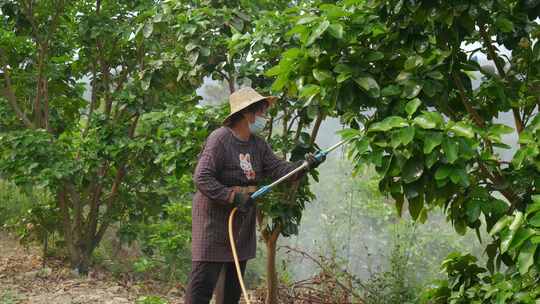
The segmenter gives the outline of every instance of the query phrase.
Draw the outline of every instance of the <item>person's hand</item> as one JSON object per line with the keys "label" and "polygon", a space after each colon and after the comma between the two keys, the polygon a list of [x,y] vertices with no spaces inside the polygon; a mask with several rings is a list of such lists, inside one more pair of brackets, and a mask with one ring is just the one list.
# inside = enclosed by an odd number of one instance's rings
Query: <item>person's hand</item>
{"label": "person's hand", "polygon": [[232,204],[236,207],[237,207],[240,212],[246,212],[254,205],[254,201],[255,200],[251,199],[250,195],[240,192],[235,192]]}
{"label": "person's hand", "polygon": [[320,164],[326,160],[326,156],[324,155],[319,159],[315,157],[316,156],[312,153],[307,153],[305,156],[305,161],[307,162],[307,166],[308,170],[311,170],[317,168]]}

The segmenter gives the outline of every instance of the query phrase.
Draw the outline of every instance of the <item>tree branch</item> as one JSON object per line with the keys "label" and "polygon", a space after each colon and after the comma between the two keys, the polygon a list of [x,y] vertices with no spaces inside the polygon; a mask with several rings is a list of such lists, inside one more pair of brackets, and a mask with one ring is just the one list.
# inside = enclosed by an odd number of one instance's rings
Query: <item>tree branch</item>
{"label": "tree branch", "polygon": [[[127,81],[130,70],[128,65],[121,67],[123,68],[120,75],[116,85],[116,87],[113,93],[113,95],[117,95],[123,88],[126,81]],[[120,103],[116,102],[113,117],[113,121],[118,121],[120,112]]]}
{"label": "tree branch", "polygon": [[465,107],[467,111],[471,116],[476,124],[481,128],[485,128],[485,124],[484,121],[478,113],[472,106],[466,94],[465,89],[462,82],[458,75],[454,72],[451,72],[452,75],[454,83],[458,89],[462,102]]}
{"label": "tree branch", "polygon": [[92,195],[90,198],[90,210],[87,217],[87,229],[88,233],[86,241],[90,244],[96,232],[98,222],[100,199],[103,188],[104,178],[108,171],[108,165],[105,161],[102,165],[90,186],[92,191]]}
{"label": "tree branch", "polygon": [[66,181],[65,186],[67,190],[71,199],[73,206],[75,220],[74,223],[74,229],[76,229],[80,228],[80,225],[82,221],[82,204],[81,200],[80,193],[76,191],[75,186],[71,183]]}
{"label": "tree branch", "polygon": [[293,118],[290,122],[287,130],[289,133],[290,131],[291,130],[293,126],[295,121],[300,117],[300,116],[299,112],[296,116],[295,114],[295,118],[294,116]]}
{"label": "tree branch", "polygon": [[[114,200],[116,197],[123,179],[127,173],[127,169],[126,167],[127,159],[118,167],[116,175],[111,188],[111,192],[106,200],[106,204],[107,208],[103,216],[103,220],[101,225],[95,236],[92,246],[94,246],[100,242],[106,231],[112,221],[113,205]],[[128,133],[129,138],[133,138],[135,134],[135,131],[139,121],[140,115],[141,114],[137,114],[134,119]]]}
{"label": "tree branch", "polygon": [[[510,189],[508,189],[504,177],[497,172],[490,172],[480,160],[479,165],[486,178],[490,179],[493,183],[499,186],[499,188],[504,189],[500,191],[509,201],[512,206],[511,210],[515,207],[520,200],[518,196]],[[455,84],[458,88],[462,102],[473,119],[477,126],[484,129],[485,125],[484,121],[476,111],[471,105],[468,99],[463,85],[459,77],[452,71],[452,76]],[[491,142],[486,139],[486,143],[491,151]]]}
{"label": "tree branch", "polygon": [[294,141],[295,144],[298,144],[303,127],[304,123],[304,119],[302,118],[301,117],[297,127],[295,134]]}
{"label": "tree branch", "polygon": [[71,224],[71,218],[69,212],[69,208],[66,201],[65,185],[62,185],[57,193],[57,197],[59,205],[61,216],[62,214],[62,223],[63,227],[64,235],[68,249],[72,257],[76,256],[75,243],[73,237],[73,228]]}
{"label": "tree branch", "polygon": [[321,110],[319,112],[316,119],[315,124],[312,130],[310,142],[311,146],[312,145],[315,143],[321,124],[324,119],[324,115]]}
{"label": "tree branch", "polygon": [[23,13],[26,17],[31,26],[33,34],[34,40],[35,38],[37,43],[41,40],[38,34],[40,32],[37,25],[33,14],[32,5],[32,1],[28,1],[26,4],[27,1],[21,1],[20,3],[23,8]]}
{"label": "tree branch", "polygon": [[97,74],[96,67],[97,63],[95,57],[92,66],[92,72],[91,93],[91,100],[90,102],[87,123],[84,130],[82,134],[83,137],[87,137],[86,136],[91,126],[93,113],[96,105],[97,99]]}
{"label": "tree branch", "polygon": [[3,94],[5,98],[6,98],[19,119],[23,121],[24,125],[28,128],[35,129],[34,125],[22,110],[17,101],[17,99],[13,89],[8,66],[6,62],[1,59],[6,57],[2,49],[0,47],[0,60],[4,61],[3,65],[4,78],[5,86],[3,90]]}
{"label": "tree branch", "polygon": [[338,277],[334,275],[335,270],[329,269],[325,266],[318,260],[313,257],[309,254],[305,252],[295,248],[293,248],[289,246],[281,246],[281,248],[285,248],[286,249],[290,252],[294,252],[303,256],[307,258],[317,265],[323,272],[331,276],[333,276],[334,282],[338,285],[344,290],[348,292],[356,298],[361,299],[362,299],[354,290],[348,287],[339,281]]}
{"label": "tree branch", "polygon": [[271,116],[269,122],[269,128],[267,137],[267,141],[271,141],[270,140],[272,136],[273,128],[274,119],[274,116]]}
{"label": "tree branch", "polygon": [[[504,79],[506,78],[506,72],[504,71],[504,67],[499,60],[494,47],[488,34],[485,29],[486,25],[482,25],[478,28],[480,28],[480,34],[483,40],[488,52],[489,56],[494,63],[501,78]],[[524,125],[519,112],[519,108],[515,107],[512,107],[513,116],[515,121],[516,129],[519,135],[523,131]]]}

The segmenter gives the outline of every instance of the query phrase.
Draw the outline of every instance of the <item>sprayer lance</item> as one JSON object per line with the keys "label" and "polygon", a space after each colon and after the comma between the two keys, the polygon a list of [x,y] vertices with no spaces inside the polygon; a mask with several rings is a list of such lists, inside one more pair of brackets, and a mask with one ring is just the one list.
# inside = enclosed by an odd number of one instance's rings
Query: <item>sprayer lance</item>
{"label": "sprayer lance", "polygon": [[[309,163],[305,162],[303,164],[272,183],[264,186],[260,188],[250,196],[253,200],[265,194],[271,190],[275,186],[288,179],[300,171],[306,168]],[[323,159],[325,156],[345,143],[346,143],[346,140],[343,140],[329,148],[323,151],[320,151],[314,156],[319,160]]]}

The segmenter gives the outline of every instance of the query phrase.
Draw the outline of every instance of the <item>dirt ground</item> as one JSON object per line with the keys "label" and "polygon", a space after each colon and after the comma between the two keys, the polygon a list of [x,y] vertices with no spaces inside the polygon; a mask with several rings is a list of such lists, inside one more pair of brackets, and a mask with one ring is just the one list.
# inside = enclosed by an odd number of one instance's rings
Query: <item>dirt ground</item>
{"label": "dirt ground", "polygon": [[164,287],[155,282],[138,282],[128,276],[122,277],[115,276],[103,270],[94,270],[86,277],[79,276],[70,269],[64,266],[65,262],[57,260],[47,260],[46,267],[42,266],[42,259],[37,248],[25,248],[19,244],[17,240],[6,232],[0,231],[0,304],[86,304],[95,303],[112,304],[135,303],[161,303],[152,301],[142,301],[144,297],[157,296],[171,304],[182,304],[180,290],[173,286]]}

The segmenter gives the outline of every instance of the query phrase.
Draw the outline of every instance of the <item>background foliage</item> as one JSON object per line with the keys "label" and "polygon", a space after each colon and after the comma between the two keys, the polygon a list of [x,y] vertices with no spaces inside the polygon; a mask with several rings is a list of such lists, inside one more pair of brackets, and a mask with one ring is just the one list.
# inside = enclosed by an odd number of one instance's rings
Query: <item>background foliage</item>
{"label": "background foliage", "polygon": [[[10,183],[8,201],[18,200],[20,191],[43,197],[29,207],[6,205],[5,212],[27,212],[21,226],[34,229],[37,239],[47,241],[49,233],[59,236],[73,267],[86,273],[93,253],[111,226],[116,226],[123,241],[140,241],[147,258],[137,265],[152,268],[152,260],[182,265],[188,258],[191,173],[206,134],[220,124],[224,108],[202,109],[196,92],[206,75],[225,82],[230,93],[242,85],[250,85],[265,93],[278,94],[282,100],[273,110],[264,136],[284,159],[297,160],[307,151],[315,151],[322,123],[332,116],[348,127],[340,134],[351,141],[349,157],[360,175],[366,163],[377,171],[377,190],[389,197],[369,199],[362,212],[374,212],[368,219],[370,230],[397,221],[386,209],[371,206],[394,204],[399,216],[409,215],[415,223],[424,223],[440,209],[459,235],[474,231],[487,256],[485,266],[466,252],[452,254],[442,264],[448,278],[422,295],[425,302],[448,303],[495,301],[534,302],[540,271],[538,142],[540,91],[540,2],[532,0],[428,1],[379,0],[305,1],[120,1],[0,1],[0,175]],[[276,250],[279,237],[298,234],[306,204],[314,199],[307,179],[289,188],[283,187],[264,200],[258,220],[267,255],[267,303],[277,302]],[[390,257],[397,274],[408,271]],[[171,277],[182,278],[183,267],[171,270]],[[403,251],[395,245],[392,256],[403,256]]]}

